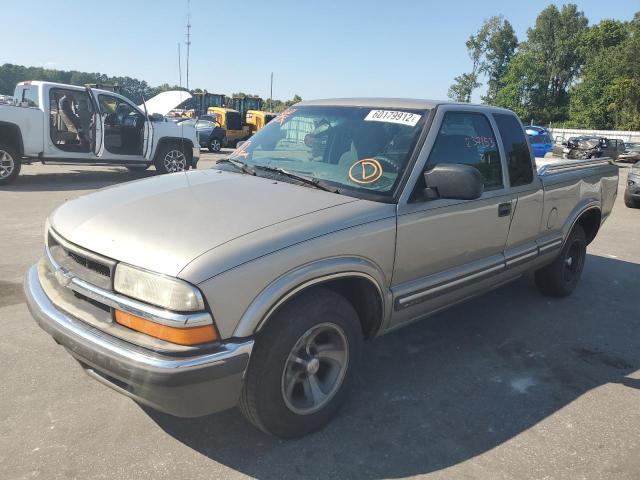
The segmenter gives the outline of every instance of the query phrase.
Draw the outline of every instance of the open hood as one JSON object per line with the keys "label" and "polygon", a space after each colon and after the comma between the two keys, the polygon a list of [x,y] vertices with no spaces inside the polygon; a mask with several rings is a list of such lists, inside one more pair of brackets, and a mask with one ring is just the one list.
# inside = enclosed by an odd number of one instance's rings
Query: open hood
{"label": "open hood", "polygon": [[[177,91],[165,91],[145,101],[147,112],[150,116],[155,113],[165,116],[173,109],[177,107],[185,101],[191,98],[191,95],[185,91],[175,90]],[[143,104],[138,106],[143,112],[145,109],[145,105]]]}

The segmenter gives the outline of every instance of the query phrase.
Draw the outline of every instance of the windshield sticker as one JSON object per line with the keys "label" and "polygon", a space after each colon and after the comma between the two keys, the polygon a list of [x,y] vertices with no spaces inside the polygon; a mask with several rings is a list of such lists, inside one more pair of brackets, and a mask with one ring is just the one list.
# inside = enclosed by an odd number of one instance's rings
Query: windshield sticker
{"label": "windshield sticker", "polygon": [[251,145],[251,141],[247,141],[244,143],[238,148],[232,152],[232,154],[228,157],[232,159],[240,157],[245,158],[249,156],[249,152],[247,152],[247,148]]}
{"label": "windshield sticker", "polygon": [[296,113],[296,109],[291,108],[287,108],[287,109],[280,113],[274,120],[280,124],[281,127],[295,111]]}
{"label": "windshield sticker", "polygon": [[358,161],[351,166],[348,173],[352,182],[359,184],[370,184],[375,182],[381,178],[383,171],[381,164],[376,160],[372,158],[364,159]]}
{"label": "windshield sticker", "polygon": [[409,112],[382,110],[371,110],[365,118],[364,121],[374,121],[390,123],[395,123],[414,127],[422,117],[422,115]]}
{"label": "windshield sticker", "polygon": [[468,148],[477,147],[492,148],[496,148],[495,138],[488,136],[477,136],[473,137],[467,136],[465,138],[465,147]]}

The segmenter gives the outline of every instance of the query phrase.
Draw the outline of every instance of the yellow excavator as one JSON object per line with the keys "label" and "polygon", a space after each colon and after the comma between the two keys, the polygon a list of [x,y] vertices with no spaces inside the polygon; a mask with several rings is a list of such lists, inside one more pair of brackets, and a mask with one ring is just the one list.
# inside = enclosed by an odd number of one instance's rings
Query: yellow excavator
{"label": "yellow excavator", "polygon": [[248,110],[246,114],[246,123],[249,127],[252,133],[255,133],[265,126],[268,123],[275,118],[279,114],[272,112],[268,112],[256,110]]}

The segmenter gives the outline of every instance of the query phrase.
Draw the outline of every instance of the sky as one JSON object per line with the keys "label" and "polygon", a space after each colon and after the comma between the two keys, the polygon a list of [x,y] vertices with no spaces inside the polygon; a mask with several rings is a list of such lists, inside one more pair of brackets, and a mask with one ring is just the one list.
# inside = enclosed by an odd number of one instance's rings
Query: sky
{"label": "sky", "polygon": [[[519,39],[524,39],[539,12],[550,3],[561,5],[566,2],[497,0],[392,1],[330,0],[245,0],[241,1],[191,0],[191,37],[189,86],[227,95],[240,91],[268,98],[270,72],[274,73],[273,98],[287,100],[297,94],[305,99],[362,96],[377,96],[445,99],[453,77],[471,69],[464,42],[491,15],[502,15],[512,23]],[[179,83],[178,44],[182,47],[183,82],[185,86],[187,0],[111,0],[92,7],[90,2],[63,0],[30,0],[20,9],[21,17],[15,21],[4,21],[0,48],[0,64],[7,63],[135,77],[154,85]],[[629,21],[640,8],[639,0],[587,0],[575,2],[593,24],[607,18]]]}

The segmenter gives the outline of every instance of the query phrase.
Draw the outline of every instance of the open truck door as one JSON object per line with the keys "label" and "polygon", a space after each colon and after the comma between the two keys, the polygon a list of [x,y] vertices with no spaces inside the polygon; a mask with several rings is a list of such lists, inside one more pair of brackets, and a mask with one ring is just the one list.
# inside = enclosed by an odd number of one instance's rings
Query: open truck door
{"label": "open truck door", "polygon": [[150,161],[152,156],[153,146],[153,125],[148,112],[146,103],[143,97],[143,102],[142,106],[144,111],[145,116],[145,120],[143,132],[143,156],[145,160]]}
{"label": "open truck door", "polygon": [[101,111],[96,97],[90,87],[86,87],[87,92],[93,107],[93,112],[92,139],[91,148],[96,157],[100,158],[103,154],[105,149],[104,128],[104,116]]}

